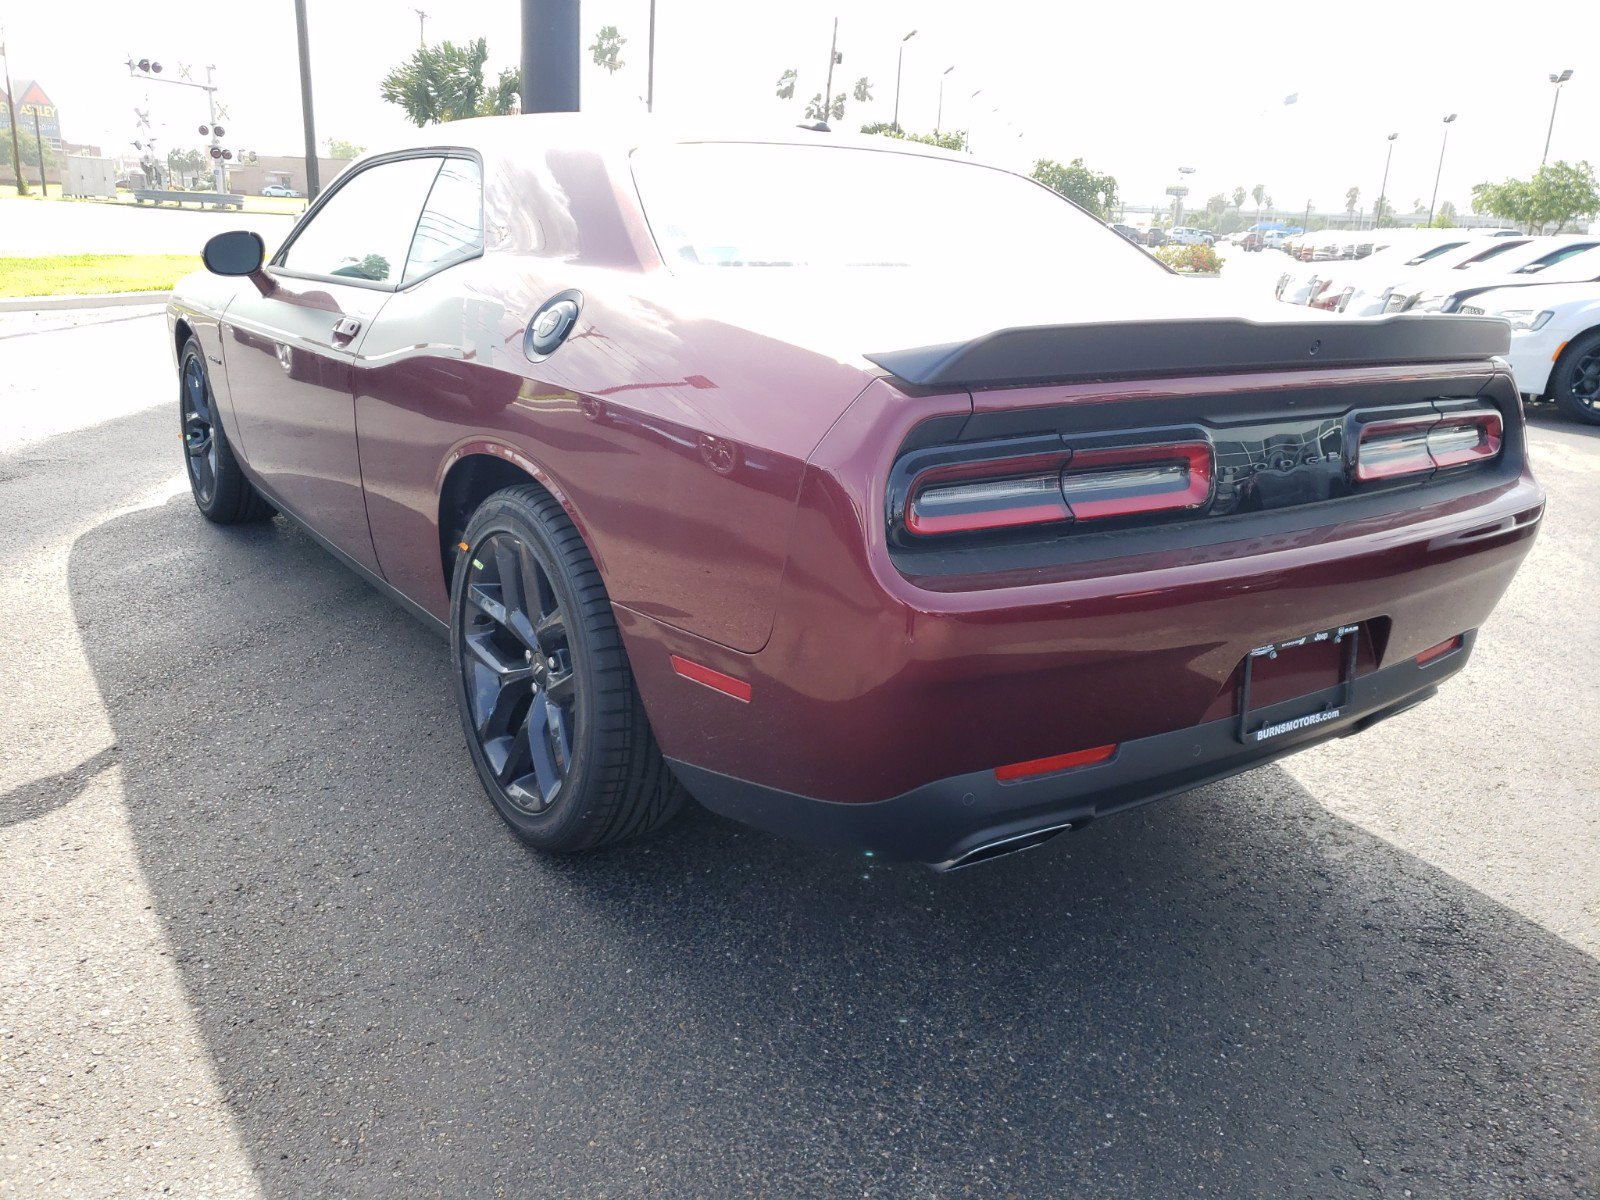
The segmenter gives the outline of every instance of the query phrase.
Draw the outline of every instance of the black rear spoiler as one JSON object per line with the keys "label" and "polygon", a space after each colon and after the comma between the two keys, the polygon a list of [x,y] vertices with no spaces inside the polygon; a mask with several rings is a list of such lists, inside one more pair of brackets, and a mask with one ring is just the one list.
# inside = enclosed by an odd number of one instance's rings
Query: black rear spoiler
{"label": "black rear spoiler", "polygon": [[1346,367],[1484,360],[1510,351],[1510,327],[1498,318],[1432,315],[1396,315],[1376,320],[1264,323],[1234,318],[1201,318],[1013,328],[992,332],[969,341],[865,354],[866,358],[905,383],[926,387],[960,387],[984,384],[1023,384],[1123,377],[1219,373],[1309,367]]}

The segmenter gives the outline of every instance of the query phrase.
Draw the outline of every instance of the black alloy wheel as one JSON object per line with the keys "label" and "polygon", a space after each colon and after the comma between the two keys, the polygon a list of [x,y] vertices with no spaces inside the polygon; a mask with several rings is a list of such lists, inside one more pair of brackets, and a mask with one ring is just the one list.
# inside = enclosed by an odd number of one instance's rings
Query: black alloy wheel
{"label": "black alloy wheel", "polygon": [[217,445],[214,432],[213,400],[204,367],[199,355],[187,355],[183,364],[182,387],[182,430],[190,481],[196,500],[203,508],[215,497],[217,472]]}
{"label": "black alloy wheel", "polygon": [[457,664],[456,693],[464,730],[479,778],[501,817],[525,843],[545,851],[584,851],[641,834],[665,824],[681,807],[683,794],[654,741],[601,577],[580,535],[560,504],[542,489],[527,484],[493,494],[477,509],[463,536],[452,586],[451,636]]}
{"label": "black alloy wheel", "polygon": [[496,530],[473,547],[465,597],[465,622],[462,634],[464,684],[471,724],[498,787],[517,811],[530,815],[544,812],[559,800],[572,765],[574,737],[579,720],[578,679],[573,669],[572,649],[561,601],[550,579],[550,568],[513,533]]}
{"label": "black alloy wheel", "polygon": [[277,511],[264,499],[246,477],[233,454],[217,412],[217,405],[201,344],[192,337],[185,344],[180,360],[180,431],[185,454],[186,469],[196,506],[207,519],[220,525],[267,520]]}
{"label": "black alloy wheel", "polygon": [[1550,385],[1552,398],[1562,411],[1580,421],[1590,424],[1600,424],[1600,329],[1588,333],[1573,341],[1553,372]]}

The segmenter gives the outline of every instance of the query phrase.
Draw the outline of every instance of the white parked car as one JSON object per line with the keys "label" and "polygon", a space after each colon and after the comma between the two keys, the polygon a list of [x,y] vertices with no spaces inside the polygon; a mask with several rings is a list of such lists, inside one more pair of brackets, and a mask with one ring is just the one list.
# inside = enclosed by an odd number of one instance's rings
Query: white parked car
{"label": "white parked car", "polygon": [[1553,400],[1566,414],[1587,423],[1600,425],[1600,283],[1556,283],[1496,289],[1473,296],[1458,309],[1462,314],[1498,316],[1512,323],[1512,337],[1509,358],[1519,390],[1526,395]]}
{"label": "white parked car", "polygon": [[[1277,298],[1286,303],[1299,304],[1315,303],[1320,307],[1333,308],[1334,303],[1347,289],[1353,292],[1359,284],[1389,279],[1468,245],[1470,238],[1460,231],[1421,231],[1384,229],[1372,235],[1377,244],[1372,254],[1358,263],[1343,263],[1292,267],[1279,277]],[[1473,249],[1463,249],[1461,255],[1475,253]]]}
{"label": "white parked car", "polygon": [[1439,298],[1471,286],[1495,287],[1495,280],[1503,278],[1509,283],[1533,281],[1533,277],[1564,259],[1589,249],[1599,238],[1513,236],[1470,239],[1458,250],[1439,256],[1414,271],[1372,279],[1346,302],[1340,311],[1360,316],[1411,311],[1436,311]]}
{"label": "white parked car", "polygon": [[279,184],[268,184],[262,190],[261,195],[271,197],[284,197],[297,198],[301,196],[300,192],[294,188]]}
{"label": "white parked car", "polygon": [[1167,240],[1171,243],[1187,245],[1212,244],[1215,240],[1213,234],[1205,230],[1189,227],[1174,227],[1167,231]]}
{"label": "white parked car", "polygon": [[[1551,283],[1600,282],[1600,237],[1583,237],[1549,250],[1518,267],[1504,271],[1480,271],[1461,278],[1436,278],[1419,294],[1413,295],[1403,307],[1395,307],[1395,297],[1391,297],[1385,312],[1405,311],[1427,313],[1453,313],[1472,297],[1496,288]],[[1532,245],[1522,248],[1524,252],[1533,252],[1538,248]]]}

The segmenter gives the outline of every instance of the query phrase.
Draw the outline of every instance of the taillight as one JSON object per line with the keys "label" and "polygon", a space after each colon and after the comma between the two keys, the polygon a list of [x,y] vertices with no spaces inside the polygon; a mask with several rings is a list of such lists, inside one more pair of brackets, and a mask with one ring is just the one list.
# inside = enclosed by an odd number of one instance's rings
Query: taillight
{"label": "taillight", "polygon": [[1061,468],[1072,455],[1064,450],[1058,452],[936,467],[919,474],[913,482],[905,520],[908,531],[920,535],[973,532],[1070,520],[1072,516],[1060,487]]}
{"label": "taillight", "polygon": [[937,452],[941,461],[913,474],[903,518],[907,532],[924,537],[1197,509],[1210,501],[1214,475],[1214,452],[1208,441],[1194,440],[1136,444],[1090,445],[1024,455],[949,461],[950,449]]}
{"label": "taillight", "polygon": [[1397,478],[1496,458],[1503,442],[1503,423],[1498,410],[1486,408],[1444,414],[1428,413],[1389,419],[1370,420],[1361,424],[1355,447],[1355,478],[1363,482]]}
{"label": "taillight", "polygon": [[1212,449],[1208,442],[1192,442],[1153,446],[1131,446],[1076,450],[1061,477],[1061,488],[1073,518],[1085,520],[1197,508],[1209,501],[1212,487]]}

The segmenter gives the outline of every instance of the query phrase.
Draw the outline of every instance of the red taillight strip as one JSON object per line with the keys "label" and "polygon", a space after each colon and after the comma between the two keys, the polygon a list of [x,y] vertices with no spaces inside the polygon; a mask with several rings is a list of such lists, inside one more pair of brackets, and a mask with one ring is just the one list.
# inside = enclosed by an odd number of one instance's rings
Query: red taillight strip
{"label": "red taillight strip", "polygon": [[[912,481],[905,518],[907,531],[919,535],[971,532],[1070,520],[1072,516],[1059,490],[1059,471],[1072,455],[1064,450],[1055,453],[1027,455],[981,462],[949,464],[924,471]],[[927,492],[937,492],[941,485],[952,488],[965,484],[1003,484],[1011,479],[1020,484],[1047,478],[1052,482],[1053,494],[1027,491],[1017,503],[987,508],[977,506],[966,512],[939,514],[920,511],[919,502]]]}
{"label": "red taillight strip", "polygon": [[1210,499],[1212,488],[1212,448],[1208,443],[1196,441],[1156,445],[1113,447],[1076,450],[1063,478],[1068,484],[1089,485],[1102,472],[1109,481],[1116,473],[1105,468],[1150,466],[1157,467],[1183,463],[1187,465],[1187,486],[1181,489],[1099,499],[1085,499],[1068,495],[1068,506],[1075,519],[1084,520],[1199,507]]}
{"label": "red taillight strip", "polygon": [[1415,661],[1418,666],[1424,666],[1460,648],[1464,642],[1464,635],[1458,635],[1426,650],[1416,656]]}
{"label": "red taillight strip", "polygon": [[1010,782],[1020,779],[1057,772],[1076,767],[1085,766],[1106,762],[1114,756],[1119,744],[1108,744],[1080,751],[1021,762],[995,768],[994,774],[998,782]]}
{"label": "red taillight strip", "polygon": [[753,693],[752,686],[748,683],[703,665],[674,654],[670,656],[674,671],[680,676],[705,686],[742,702],[750,703]]}

